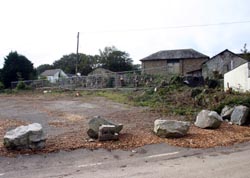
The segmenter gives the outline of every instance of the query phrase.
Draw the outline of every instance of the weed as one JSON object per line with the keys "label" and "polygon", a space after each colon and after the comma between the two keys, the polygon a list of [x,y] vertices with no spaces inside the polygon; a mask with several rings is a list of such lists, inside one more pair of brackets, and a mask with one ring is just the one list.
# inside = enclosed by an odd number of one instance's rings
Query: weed
{"label": "weed", "polygon": [[220,113],[224,106],[225,107],[226,105],[230,106],[243,105],[249,107],[250,107],[250,94],[228,94],[226,98],[217,105],[216,105],[210,109],[217,111],[216,112]]}

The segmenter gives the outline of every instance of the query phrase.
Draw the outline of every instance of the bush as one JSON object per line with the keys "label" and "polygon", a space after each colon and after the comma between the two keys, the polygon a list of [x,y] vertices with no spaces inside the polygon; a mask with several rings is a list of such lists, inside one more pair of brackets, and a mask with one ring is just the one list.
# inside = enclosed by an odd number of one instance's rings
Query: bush
{"label": "bush", "polygon": [[183,85],[183,81],[182,77],[181,77],[177,75],[173,75],[175,76],[171,77],[169,84],[170,82],[170,84],[179,85]]}
{"label": "bush", "polygon": [[1,81],[0,83],[0,90],[3,90],[5,88],[3,83]]}
{"label": "bush", "polygon": [[26,84],[22,81],[19,81],[16,87],[17,90],[23,90],[27,89],[27,88]]}
{"label": "bush", "polygon": [[227,97],[224,101],[220,102],[220,104],[216,106],[212,107],[212,110],[214,110],[219,113],[220,113],[223,108],[227,105],[233,107],[233,106],[242,105],[249,107],[250,107],[250,95],[248,94],[243,94],[241,95],[230,95],[232,96],[228,95]]}

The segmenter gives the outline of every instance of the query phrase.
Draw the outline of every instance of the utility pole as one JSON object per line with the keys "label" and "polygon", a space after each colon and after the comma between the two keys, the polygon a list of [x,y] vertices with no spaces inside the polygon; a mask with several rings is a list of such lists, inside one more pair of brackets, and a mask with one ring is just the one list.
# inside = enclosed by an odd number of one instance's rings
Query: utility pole
{"label": "utility pole", "polygon": [[78,51],[79,49],[79,31],[77,34],[77,45],[76,56],[77,54],[76,59],[76,64],[75,73],[77,76],[78,71],[78,67],[79,55]]}

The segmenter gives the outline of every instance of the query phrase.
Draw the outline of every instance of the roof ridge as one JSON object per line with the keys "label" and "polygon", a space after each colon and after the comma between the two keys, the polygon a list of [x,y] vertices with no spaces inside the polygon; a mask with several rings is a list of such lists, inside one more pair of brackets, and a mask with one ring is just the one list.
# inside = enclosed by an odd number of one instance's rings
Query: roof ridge
{"label": "roof ridge", "polygon": [[163,50],[159,51],[148,56],[142,59],[141,60],[141,61],[148,60],[154,60],[159,59],[157,60],[166,59],[180,59],[187,58],[185,59],[192,58],[209,58],[209,57],[191,48],[187,48],[189,49],[181,49]]}

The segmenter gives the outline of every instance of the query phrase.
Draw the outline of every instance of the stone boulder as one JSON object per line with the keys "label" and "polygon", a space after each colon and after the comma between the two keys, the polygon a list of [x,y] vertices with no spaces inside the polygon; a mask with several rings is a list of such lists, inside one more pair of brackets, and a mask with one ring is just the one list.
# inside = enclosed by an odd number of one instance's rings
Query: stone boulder
{"label": "stone boulder", "polygon": [[230,120],[232,112],[233,112],[234,108],[235,107],[226,106],[222,109],[221,114],[221,116],[223,120]]}
{"label": "stone boulder", "polygon": [[179,121],[169,120],[165,120],[157,119],[159,120],[155,120],[154,125],[154,131],[157,136],[164,138],[175,138],[182,137],[186,135],[189,129],[190,125],[190,123],[188,122]]}
{"label": "stone boulder", "polygon": [[115,126],[114,131],[115,133],[120,134],[118,133],[122,130],[123,126],[122,124],[116,124],[103,118],[99,116],[94,116],[93,118],[89,120],[88,125],[89,125],[89,129],[88,129],[87,133],[90,138],[98,139],[99,133],[99,127],[103,125],[111,125]]}
{"label": "stone boulder", "polygon": [[42,126],[38,123],[34,123],[26,126],[20,126],[14,129],[7,132],[4,137],[4,146],[8,149],[18,149],[16,150],[25,149],[30,149],[37,150],[42,149],[45,147],[45,143],[46,139],[44,134]]}
{"label": "stone boulder", "polygon": [[230,120],[233,124],[242,125],[246,124],[249,113],[249,108],[245,106],[241,105],[240,106],[236,106],[231,115],[231,119]]}
{"label": "stone boulder", "polygon": [[217,112],[213,111],[205,110],[203,110],[197,115],[196,120],[194,124],[196,124],[194,125],[200,128],[206,129],[206,128],[210,129],[214,129],[218,128],[221,124],[223,120],[222,119],[221,117]]}
{"label": "stone boulder", "polygon": [[119,138],[119,136],[115,129],[116,129],[114,125],[103,125],[99,127],[99,132],[98,139],[99,141],[103,141],[118,140]]}

